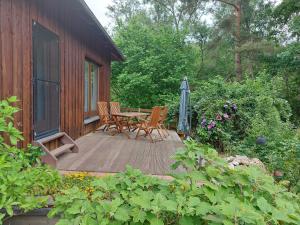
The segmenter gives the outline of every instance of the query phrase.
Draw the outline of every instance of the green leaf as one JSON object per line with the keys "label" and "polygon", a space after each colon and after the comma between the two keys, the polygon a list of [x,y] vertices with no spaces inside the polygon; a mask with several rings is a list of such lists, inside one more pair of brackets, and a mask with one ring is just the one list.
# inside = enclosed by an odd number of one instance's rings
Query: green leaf
{"label": "green leaf", "polygon": [[195,197],[191,197],[190,199],[189,197],[188,203],[187,203],[189,207],[193,207],[197,206],[201,203],[200,199]]}
{"label": "green leaf", "polygon": [[65,219],[61,219],[55,224],[58,225],[67,225],[74,224],[70,221],[72,220]]}
{"label": "green leaf", "polygon": [[128,209],[124,207],[120,207],[120,209],[119,207],[114,215],[114,218],[117,220],[125,222],[129,220],[130,219],[129,214],[129,213]]}
{"label": "green leaf", "polygon": [[0,213],[0,224],[3,218],[4,220],[5,214]]}
{"label": "green leaf", "polygon": [[135,209],[131,210],[131,215],[133,218],[133,222],[137,223],[139,222],[144,223],[144,222],[146,219],[147,213],[142,210],[137,208],[133,208]]}
{"label": "green leaf", "polygon": [[17,97],[16,96],[12,96],[7,99],[9,101],[7,102],[13,103],[17,101]]}
{"label": "green leaf", "polygon": [[164,200],[166,201],[162,202],[162,206],[166,208],[166,210],[175,212],[176,210],[177,212],[177,206],[178,206],[177,202],[176,202],[172,200]]}
{"label": "green leaf", "polygon": [[264,197],[260,197],[257,201],[257,205],[260,209],[262,211],[265,213],[269,213],[272,212],[273,208],[267,201]]}
{"label": "green leaf", "polygon": [[11,205],[7,205],[9,206],[5,206],[7,207],[5,208],[7,212],[7,213],[9,216],[13,216],[14,212],[13,214],[13,207],[12,209]]}
{"label": "green leaf", "polygon": [[57,214],[58,216],[58,213],[62,210],[56,207],[55,207],[53,208],[52,208],[50,212],[49,212],[47,216],[49,217],[47,218],[52,218],[56,216]]}
{"label": "green leaf", "polygon": [[81,206],[80,202],[78,202],[73,204],[72,205],[72,206],[66,210],[66,213],[69,214],[74,215],[79,214],[81,213],[81,209],[82,205]]}
{"label": "green leaf", "polygon": [[208,166],[206,169],[207,174],[211,177],[216,177],[220,174],[220,170],[212,166]]}
{"label": "green leaf", "polygon": [[232,222],[228,220],[224,220],[223,223],[225,225],[234,225],[234,223],[232,223]]}
{"label": "green leaf", "polygon": [[164,225],[164,223],[162,219],[158,218],[157,217],[152,215],[148,220],[150,224],[151,225]]}
{"label": "green leaf", "polygon": [[181,225],[194,225],[194,222],[192,217],[184,216],[185,217],[180,218],[179,223]]}
{"label": "green leaf", "polygon": [[211,206],[209,203],[205,202],[201,202],[197,205],[196,210],[196,214],[199,215],[203,216],[210,212]]}
{"label": "green leaf", "polygon": [[151,207],[151,201],[153,198],[149,192],[142,192],[140,195],[131,197],[130,200],[132,204],[135,204],[145,209],[150,209]]}

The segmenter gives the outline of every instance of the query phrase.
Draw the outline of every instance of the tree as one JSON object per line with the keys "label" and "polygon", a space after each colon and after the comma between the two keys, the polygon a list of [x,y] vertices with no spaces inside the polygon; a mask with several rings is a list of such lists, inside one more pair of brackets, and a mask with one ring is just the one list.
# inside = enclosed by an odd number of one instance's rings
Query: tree
{"label": "tree", "polygon": [[199,10],[203,9],[202,1],[196,0],[188,0],[190,1],[184,0],[145,0],[145,2],[149,3],[153,6],[155,15],[155,19],[156,18],[160,21],[166,22],[166,21],[170,20],[173,24],[177,32],[184,27],[197,18],[201,15],[201,11],[200,13]]}
{"label": "tree", "polygon": [[133,107],[141,107],[150,108],[156,105],[164,105],[168,99],[178,94],[181,80],[185,75],[193,76],[195,70],[193,65],[196,58],[193,49],[184,41],[186,34],[181,31],[176,31],[171,25],[158,25],[145,15],[139,15],[129,20],[127,25],[117,28],[115,38],[117,45],[121,48],[127,59],[123,64],[113,64],[113,83],[114,97],[125,105]]}
{"label": "tree", "polygon": [[234,34],[235,40],[235,71],[237,80],[241,81],[242,79],[242,72],[241,55],[240,51],[241,43],[241,1],[239,0],[234,1],[226,0],[215,0],[230,6],[234,8],[235,16],[235,36]]}
{"label": "tree", "polygon": [[200,66],[199,73],[200,73],[204,66],[204,59],[206,48],[206,46],[209,40],[210,36],[210,30],[211,30],[206,23],[200,23],[197,21],[198,22],[194,22],[191,26],[191,35],[193,39],[192,42],[196,42],[200,49]]}
{"label": "tree", "polygon": [[111,5],[108,6],[108,16],[110,16],[114,21],[116,25],[117,26],[121,26],[135,16],[140,13],[143,13],[144,11],[140,1],[138,0],[113,0]]}

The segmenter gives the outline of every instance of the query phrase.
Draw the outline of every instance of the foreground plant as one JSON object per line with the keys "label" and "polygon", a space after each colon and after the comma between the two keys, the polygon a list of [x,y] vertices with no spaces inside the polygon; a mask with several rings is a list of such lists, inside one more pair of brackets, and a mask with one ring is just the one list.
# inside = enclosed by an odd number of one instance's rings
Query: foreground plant
{"label": "foreground plant", "polygon": [[49,194],[51,190],[57,189],[60,183],[60,177],[57,172],[47,167],[41,165],[38,158],[41,154],[41,150],[35,147],[29,146],[26,150],[17,148],[16,145],[19,140],[23,140],[21,133],[13,125],[13,114],[19,110],[11,105],[17,101],[15,97],[12,97],[6,100],[0,101],[0,223],[14,214],[14,208],[24,212],[47,205],[48,197],[41,197]]}
{"label": "foreground plant", "polygon": [[59,225],[70,224],[149,224],[153,225],[174,224],[180,224],[184,225],[195,224],[300,224],[300,201],[299,196],[289,192],[282,186],[275,184],[273,178],[257,167],[241,167],[234,169],[230,169],[224,160],[220,158],[215,150],[205,146],[200,146],[193,141],[186,143],[186,149],[177,153],[175,157],[176,161],[173,167],[184,167],[188,172],[174,175],[171,181],[162,180],[144,175],[139,171],[128,167],[126,172],[113,176],[97,179],[90,184],[94,192],[87,193],[74,186],[56,197],[54,209],[50,212],[49,217],[60,216]]}

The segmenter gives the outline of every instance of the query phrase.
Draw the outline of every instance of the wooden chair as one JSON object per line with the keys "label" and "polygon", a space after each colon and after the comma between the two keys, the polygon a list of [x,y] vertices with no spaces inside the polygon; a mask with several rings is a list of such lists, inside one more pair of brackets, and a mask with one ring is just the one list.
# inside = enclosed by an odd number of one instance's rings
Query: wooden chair
{"label": "wooden chair", "polygon": [[165,138],[170,135],[169,134],[169,133],[165,125],[165,122],[167,118],[168,114],[168,107],[165,106],[161,108],[161,112],[159,122],[159,127],[162,131],[163,134]]}
{"label": "wooden chair", "polygon": [[110,102],[110,112],[111,114],[120,113],[121,112],[120,103],[118,102]]}
{"label": "wooden chair", "polygon": [[112,126],[116,126],[116,125],[115,121],[111,119],[108,109],[108,103],[106,102],[98,102],[97,104],[98,108],[98,112],[100,119],[100,123],[101,127],[104,126],[103,131],[109,130]]}
{"label": "wooden chair", "polygon": [[[117,117],[115,117],[113,118],[118,125],[119,127],[119,129],[123,129],[124,127],[128,129],[130,132],[130,121],[127,120],[123,118]],[[121,113],[121,109],[120,104],[119,102],[110,102],[110,111],[111,115],[119,113]]]}
{"label": "wooden chair", "polygon": [[[155,130],[157,130],[161,138],[161,140],[163,140],[162,136],[160,132],[159,123],[161,111],[161,108],[157,106],[153,108],[150,116],[148,120],[144,121],[143,121],[139,124],[137,124],[138,131],[136,137],[137,140],[139,136],[145,136],[145,137],[149,136],[152,143],[154,142],[154,141],[151,134]],[[139,135],[140,131],[144,131],[146,133],[143,135]]]}

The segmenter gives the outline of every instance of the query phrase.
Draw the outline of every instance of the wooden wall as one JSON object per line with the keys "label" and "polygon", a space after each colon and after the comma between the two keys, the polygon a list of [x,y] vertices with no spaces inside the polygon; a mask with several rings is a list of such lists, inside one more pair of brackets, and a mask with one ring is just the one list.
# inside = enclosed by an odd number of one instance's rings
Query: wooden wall
{"label": "wooden wall", "polygon": [[16,125],[24,134],[27,143],[32,141],[32,86],[31,82],[32,76],[32,22],[36,21],[59,36],[60,46],[61,103],[60,116],[60,123],[61,131],[68,133],[71,137],[75,139],[83,135],[85,131],[84,120],[84,61],[86,57],[101,65],[99,84],[99,100],[109,100],[110,96],[110,65],[111,59],[110,54],[100,36],[90,18],[85,14],[77,1],[71,0],[0,0],[0,100],[9,96],[16,95],[20,101],[17,105],[23,110],[15,116]]}

